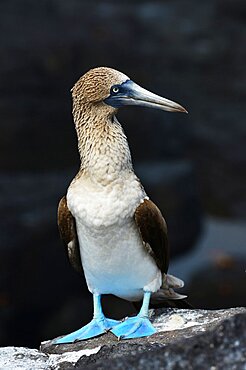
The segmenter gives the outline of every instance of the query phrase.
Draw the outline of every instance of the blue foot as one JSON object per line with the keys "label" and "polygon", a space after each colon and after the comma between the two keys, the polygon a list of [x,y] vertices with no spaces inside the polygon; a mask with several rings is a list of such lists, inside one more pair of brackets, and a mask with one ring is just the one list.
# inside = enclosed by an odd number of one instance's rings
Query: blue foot
{"label": "blue foot", "polygon": [[105,333],[121,322],[116,320],[110,319],[108,319],[103,316],[103,317],[99,318],[95,318],[89,323],[80,329],[54,341],[54,344],[59,344],[72,343],[77,341],[89,339]]}
{"label": "blue foot", "polygon": [[138,338],[152,335],[152,334],[156,333],[156,329],[152,325],[147,317],[143,317],[138,315],[139,316],[131,317],[129,318],[112,329],[111,330],[112,333],[118,337],[118,339],[127,339]]}

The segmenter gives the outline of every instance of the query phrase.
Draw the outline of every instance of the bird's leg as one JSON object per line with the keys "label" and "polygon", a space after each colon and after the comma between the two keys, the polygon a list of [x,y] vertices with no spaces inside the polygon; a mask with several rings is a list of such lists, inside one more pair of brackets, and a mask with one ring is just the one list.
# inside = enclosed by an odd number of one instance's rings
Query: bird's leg
{"label": "bird's leg", "polygon": [[144,292],[144,296],[142,306],[137,316],[131,317],[129,318],[112,329],[111,328],[111,332],[119,338],[117,339],[124,339],[137,338],[147,336],[154,334],[156,330],[150,322],[148,316],[149,300],[150,302],[151,292]]}
{"label": "bird's leg", "polygon": [[121,322],[116,320],[106,318],[103,313],[101,303],[101,295],[93,294],[93,299],[94,311],[93,318],[90,323],[89,323],[80,329],[54,341],[55,344],[73,343],[74,342],[87,339],[92,338],[105,333]]}

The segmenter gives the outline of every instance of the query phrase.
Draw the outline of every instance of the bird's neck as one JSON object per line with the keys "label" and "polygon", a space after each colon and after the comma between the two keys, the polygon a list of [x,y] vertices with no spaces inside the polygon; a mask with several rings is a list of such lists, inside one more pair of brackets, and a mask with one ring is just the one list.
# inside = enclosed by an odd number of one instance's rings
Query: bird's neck
{"label": "bird's neck", "polygon": [[73,112],[78,139],[78,147],[81,161],[80,174],[81,175],[89,176],[93,181],[105,185],[114,181],[125,171],[132,171],[132,164],[130,152],[126,137],[122,128],[111,109],[104,105],[102,106],[85,106],[77,112],[75,108]]}

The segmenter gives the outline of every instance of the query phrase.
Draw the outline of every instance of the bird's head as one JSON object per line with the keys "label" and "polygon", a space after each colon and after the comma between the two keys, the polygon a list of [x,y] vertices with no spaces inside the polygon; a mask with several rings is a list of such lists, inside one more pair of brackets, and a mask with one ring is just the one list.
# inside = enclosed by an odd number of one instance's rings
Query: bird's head
{"label": "bird's head", "polygon": [[188,112],[180,105],[172,101],[154,94],[138,85],[127,76],[119,71],[105,67],[99,67],[90,70],[81,77],[76,83],[72,89],[72,95],[74,100],[86,104],[103,104],[114,108],[114,110],[126,105],[136,105],[160,109],[172,112]]}

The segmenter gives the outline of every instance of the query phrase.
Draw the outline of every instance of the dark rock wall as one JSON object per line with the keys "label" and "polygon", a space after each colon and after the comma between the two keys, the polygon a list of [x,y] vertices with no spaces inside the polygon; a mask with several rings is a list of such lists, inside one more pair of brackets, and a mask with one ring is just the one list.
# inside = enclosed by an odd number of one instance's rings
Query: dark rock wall
{"label": "dark rock wall", "polygon": [[200,231],[202,209],[215,215],[246,218],[245,129],[245,58],[246,50],[245,5],[243,0],[209,0],[204,2],[192,0],[152,1],[140,1],[24,0],[1,0],[0,5],[0,203],[2,217],[0,236],[1,269],[0,290],[0,339],[2,344],[35,345],[41,340],[61,333],[76,327],[89,317],[91,308],[85,285],[68,269],[56,229],[56,206],[78,166],[76,139],[71,113],[70,87],[90,67],[105,65],[121,70],[148,89],[181,103],[189,110],[189,115],[171,114],[139,108],[128,108],[119,113],[119,118],[124,124],[138,172],[151,196],[160,206],[168,221],[173,255],[191,248]]}
{"label": "dark rock wall", "polygon": [[45,170],[75,166],[78,160],[75,144],[76,140],[70,110],[70,88],[80,75],[93,66],[107,65],[120,69],[148,88],[184,104],[190,112],[189,116],[168,114],[132,108],[121,113],[121,119],[128,123],[125,127],[131,144],[135,160],[151,160],[182,157],[189,158],[196,166],[203,203],[207,210],[218,214],[245,217],[245,140],[246,134],[244,122],[246,85],[245,80],[245,62],[246,55],[245,5],[243,0],[209,0],[205,2],[175,0],[171,1],[82,1],[44,0],[40,1],[22,0],[7,0],[0,3],[1,30],[0,97],[1,136],[0,141],[0,166],[6,170]]}

